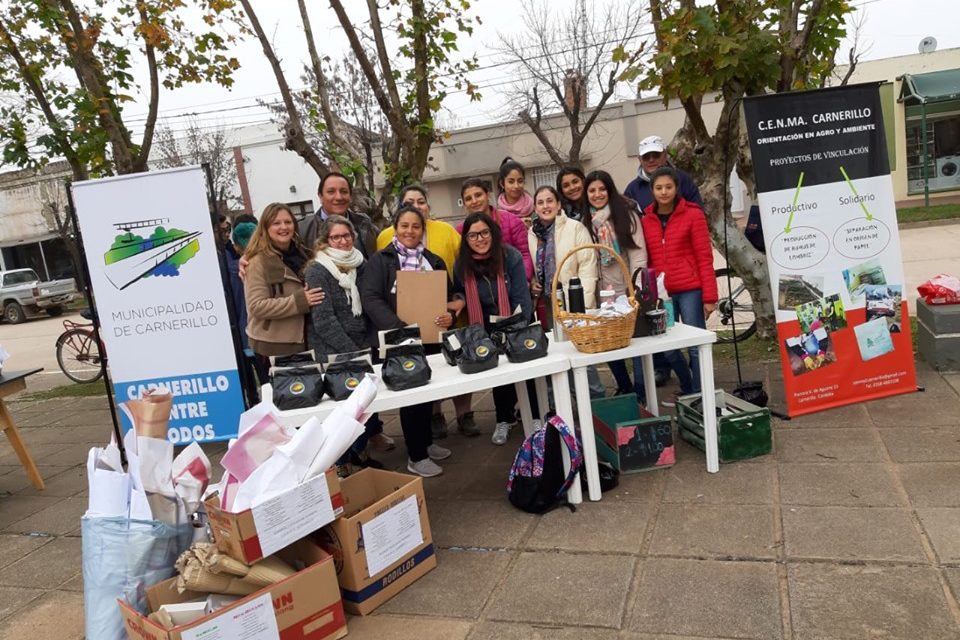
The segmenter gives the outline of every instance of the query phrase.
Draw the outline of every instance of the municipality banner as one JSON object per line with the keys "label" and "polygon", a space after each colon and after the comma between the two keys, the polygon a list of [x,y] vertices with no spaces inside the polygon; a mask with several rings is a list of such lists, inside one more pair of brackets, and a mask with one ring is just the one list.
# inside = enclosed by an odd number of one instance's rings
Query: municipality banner
{"label": "municipality banner", "polygon": [[746,98],[744,102],[776,317],[788,412],[797,415],[917,389],[894,197],[882,119],[879,85],[869,84]]}
{"label": "municipality banner", "polygon": [[[189,167],[73,183],[71,191],[110,369],[117,404],[140,397],[149,390],[162,389],[174,395],[167,438],[177,444],[228,439],[236,435],[244,403],[202,167]],[[131,428],[128,416],[121,412],[124,430]]]}

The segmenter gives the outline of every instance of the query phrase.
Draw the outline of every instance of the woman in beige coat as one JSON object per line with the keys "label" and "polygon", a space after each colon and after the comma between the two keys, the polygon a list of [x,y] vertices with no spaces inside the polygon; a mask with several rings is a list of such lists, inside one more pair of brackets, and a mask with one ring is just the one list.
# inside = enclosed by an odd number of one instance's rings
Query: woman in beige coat
{"label": "woman in beige coat", "polygon": [[320,289],[307,289],[302,278],[303,268],[307,260],[307,255],[301,244],[295,220],[287,205],[273,202],[265,208],[244,254],[249,262],[244,283],[248,320],[246,329],[250,346],[262,363],[269,356],[288,355],[305,349],[305,314],[309,313],[310,307],[322,301],[323,294]]}
{"label": "woman in beige coat", "polygon": [[[589,232],[585,225],[571,220],[563,213],[557,191],[552,186],[541,186],[534,195],[535,218],[528,233],[530,251],[534,264],[534,276],[531,282],[531,295],[542,321],[548,319],[541,309],[552,310],[551,289],[552,281],[559,262],[575,247],[592,243]],[[579,278],[583,288],[585,305],[587,309],[596,307],[596,288],[598,277],[597,251],[580,251],[575,253],[560,266],[559,283],[564,290],[568,290],[570,278]]]}
{"label": "woman in beige coat", "polygon": [[[560,266],[559,262],[575,247],[593,243],[589,231],[585,225],[567,217],[563,211],[558,191],[550,186],[541,186],[534,194],[534,220],[528,234],[530,251],[534,264],[534,276],[531,282],[531,296],[540,319],[546,325],[552,314],[551,286],[558,264],[560,268],[558,287],[568,291],[571,278],[578,278],[583,288],[585,309],[596,308],[596,291],[599,274],[597,252],[593,250],[577,251]],[[591,397],[603,397],[606,391],[595,366],[590,366],[587,371]]]}

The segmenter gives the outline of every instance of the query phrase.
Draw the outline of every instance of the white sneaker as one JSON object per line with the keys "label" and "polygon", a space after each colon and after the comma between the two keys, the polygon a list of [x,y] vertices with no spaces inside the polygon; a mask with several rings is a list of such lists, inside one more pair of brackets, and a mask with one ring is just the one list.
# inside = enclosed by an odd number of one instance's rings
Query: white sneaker
{"label": "white sneaker", "polygon": [[537,419],[533,419],[532,422],[532,432],[534,432],[542,428],[543,424],[541,420]]}
{"label": "white sneaker", "polygon": [[443,460],[450,457],[452,452],[450,450],[435,444],[431,444],[427,449],[429,459],[436,460]]}
{"label": "white sneaker", "polygon": [[503,422],[498,422],[495,427],[491,440],[494,445],[504,445],[508,439],[513,425],[511,423]]}
{"label": "white sneaker", "polygon": [[408,459],[408,463],[407,467],[408,471],[422,477],[432,477],[437,476],[443,473],[443,469],[428,457],[416,462]]}

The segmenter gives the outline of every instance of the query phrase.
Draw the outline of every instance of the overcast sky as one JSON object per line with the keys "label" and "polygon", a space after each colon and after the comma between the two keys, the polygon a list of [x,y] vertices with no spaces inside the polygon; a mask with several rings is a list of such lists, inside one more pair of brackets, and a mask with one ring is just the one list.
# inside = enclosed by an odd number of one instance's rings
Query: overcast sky
{"label": "overcast sky", "polygon": [[[185,114],[196,112],[204,127],[229,126],[269,122],[268,110],[257,105],[257,99],[276,100],[278,95],[274,77],[257,41],[252,38],[236,47],[235,54],[243,67],[235,75],[236,83],[231,90],[213,85],[191,87],[163,94],[160,102],[161,122],[176,130],[183,127]],[[504,119],[508,113],[503,94],[510,88],[514,75],[509,67],[496,64],[503,60],[494,50],[500,34],[520,29],[519,4],[516,0],[474,0],[471,12],[482,20],[473,37],[461,39],[458,45],[465,54],[477,53],[481,69],[469,77],[482,88],[483,101],[471,104],[464,93],[448,96],[440,122],[447,125],[472,126]],[[865,59],[876,59],[916,53],[919,41],[926,36],[936,37],[939,49],[960,47],[959,0],[852,0],[855,7],[866,16],[862,37],[866,50]],[[289,81],[296,87],[303,60],[308,56],[296,4],[290,0],[275,1],[253,0],[261,23],[271,36]],[[339,58],[348,46],[336,18],[323,2],[311,2],[313,27],[320,53]],[[146,108],[141,103],[130,105],[127,111],[131,126],[137,129]],[[556,11],[570,10],[575,0],[551,0],[551,8]],[[359,20],[363,19],[360,2],[347,2]],[[633,87],[624,87],[621,93],[624,97],[632,95]],[[842,46],[842,59],[846,58],[847,43]]]}

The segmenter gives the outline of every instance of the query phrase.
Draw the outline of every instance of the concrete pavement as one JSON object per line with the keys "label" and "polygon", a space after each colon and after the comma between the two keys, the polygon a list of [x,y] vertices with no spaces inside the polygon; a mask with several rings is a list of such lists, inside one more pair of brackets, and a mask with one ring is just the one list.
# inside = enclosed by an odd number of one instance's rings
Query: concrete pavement
{"label": "concrete pavement", "polygon": [[88,322],[76,313],[54,318],[44,316],[16,325],[0,323],[0,343],[12,356],[3,366],[11,370],[43,367],[45,371],[30,377],[27,381],[28,391],[44,390],[72,382],[60,371],[56,358],[56,340],[64,330],[63,321],[67,319],[80,323]]}
{"label": "concrete pavement", "polygon": [[[599,502],[535,517],[515,510],[504,497],[506,474],[521,438],[518,431],[503,448],[488,443],[493,423],[489,394],[477,401],[484,437],[468,440],[453,434],[443,443],[454,451],[441,477],[425,480],[427,503],[440,566],[366,618],[349,619],[350,638],[659,640],[689,638],[808,639],[873,637],[934,640],[960,637],[960,490],[960,375],[941,375],[918,363],[919,378],[927,390],[775,423],[774,454],[721,467],[719,474],[706,474],[702,453],[680,442],[674,468],[621,477],[620,486]],[[43,493],[31,488],[6,442],[0,443],[0,639],[29,637],[70,640],[83,637],[79,521],[87,501],[82,461],[87,448],[108,438],[110,424],[104,399],[15,402],[12,409],[49,485]],[[779,368],[774,363],[755,374],[766,377],[774,402],[780,401]],[[404,468],[402,447],[379,457],[391,468]],[[717,384],[730,386],[734,372],[717,370]],[[400,436],[395,415],[387,421],[387,432]]]}

